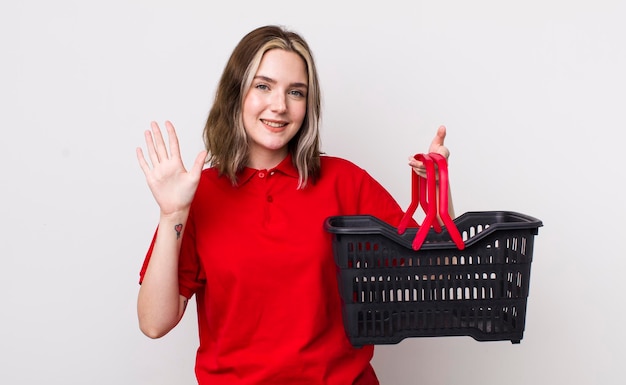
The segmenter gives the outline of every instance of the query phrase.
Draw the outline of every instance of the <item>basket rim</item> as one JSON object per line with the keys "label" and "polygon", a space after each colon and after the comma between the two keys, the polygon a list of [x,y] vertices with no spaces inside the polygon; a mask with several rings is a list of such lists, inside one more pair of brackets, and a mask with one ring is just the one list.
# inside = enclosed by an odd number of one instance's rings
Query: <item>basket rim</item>
{"label": "basket rim", "polygon": [[[337,215],[328,217],[324,223],[325,230],[333,234],[350,234],[354,235],[361,234],[375,234],[384,236],[410,249],[412,241],[417,232],[418,227],[407,228],[403,234],[398,234],[398,228],[372,215],[363,214],[361,215]],[[473,222],[478,218],[488,227],[465,240],[465,247],[470,246],[497,231],[507,230],[534,229],[533,234],[537,234],[538,228],[543,226],[543,222],[533,216],[513,211],[499,210],[497,211],[474,211],[466,212],[452,220],[459,229],[464,228],[463,223]],[[430,249],[457,248],[455,243],[451,239],[440,241],[423,243],[420,249]],[[447,235],[447,230],[443,225],[441,235]]]}

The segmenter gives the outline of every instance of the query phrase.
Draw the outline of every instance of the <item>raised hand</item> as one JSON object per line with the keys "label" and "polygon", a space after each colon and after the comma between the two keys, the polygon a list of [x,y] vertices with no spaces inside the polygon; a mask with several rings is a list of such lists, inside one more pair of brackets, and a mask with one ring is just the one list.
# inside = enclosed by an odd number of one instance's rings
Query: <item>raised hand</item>
{"label": "raised hand", "polygon": [[[431,143],[429,147],[428,153],[438,153],[448,159],[450,152],[446,146],[445,148],[444,142],[446,134],[446,127],[442,125],[438,129],[436,134]],[[423,163],[415,159],[412,155],[409,159],[409,164],[414,170],[417,174],[425,178],[426,176],[426,169]]]}
{"label": "raised hand", "polygon": [[136,149],[137,158],[140,166],[146,178],[149,187],[161,211],[161,215],[169,215],[188,209],[195,194],[207,153],[203,151],[198,154],[191,169],[187,171],[182,161],[178,139],[172,122],[166,121],[165,126],[167,131],[169,146],[169,153],[159,126],[155,121],[151,123],[151,130],[145,130],[145,139],[151,166],[147,161],[141,148]]}

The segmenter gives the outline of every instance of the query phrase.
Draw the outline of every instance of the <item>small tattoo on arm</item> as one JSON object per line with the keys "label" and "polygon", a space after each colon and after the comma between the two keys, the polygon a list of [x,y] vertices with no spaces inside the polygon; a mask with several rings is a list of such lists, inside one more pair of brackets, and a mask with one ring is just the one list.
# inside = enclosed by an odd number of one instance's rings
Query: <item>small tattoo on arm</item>
{"label": "small tattoo on arm", "polygon": [[181,234],[183,226],[182,224],[178,224],[174,226],[174,228],[176,232],[176,239],[180,239]]}

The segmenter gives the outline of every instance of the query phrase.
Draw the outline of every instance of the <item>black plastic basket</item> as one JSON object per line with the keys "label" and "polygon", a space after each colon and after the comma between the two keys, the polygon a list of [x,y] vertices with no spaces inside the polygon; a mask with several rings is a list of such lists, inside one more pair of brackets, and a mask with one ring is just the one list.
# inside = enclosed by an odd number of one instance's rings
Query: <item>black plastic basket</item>
{"label": "black plastic basket", "polygon": [[394,227],[372,216],[337,216],[328,218],[325,223],[326,230],[333,234],[333,247],[338,270],[340,293],[344,304],[343,313],[344,327],[353,346],[372,344],[395,344],[408,337],[470,336],[479,341],[509,340],[517,344],[523,338],[534,238],[543,222],[530,216],[510,211],[488,211],[484,212],[468,212],[453,220],[463,239],[464,249],[457,248],[445,226],[438,233],[431,228],[419,249],[415,250],[412,244],[418,229],[409,228],[402,234]]}

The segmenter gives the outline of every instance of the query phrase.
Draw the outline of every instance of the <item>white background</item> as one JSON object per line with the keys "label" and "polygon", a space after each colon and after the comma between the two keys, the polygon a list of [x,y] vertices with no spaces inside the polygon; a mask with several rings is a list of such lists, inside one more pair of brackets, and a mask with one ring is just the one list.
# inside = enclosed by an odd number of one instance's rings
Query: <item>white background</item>
{"label": "white background", "polygon": [[406,157],[426,150],[439,124],[447,125],[451,180],[457,214],[481,210],[512,210],[535,216],[544,222],[536,239],[525,335],[520,345],[503,342],[478,342],[469,337],[421,338],[378,347],[373,363],[383,384],[619,384],[624,378],[622,355],[626,341],[624,291],[626,260],[623,246],[626,214],[623,198],[626,83],[626,4],[616,0],[444,1],[202,1],[112,0],[104,1],[3,1],[0,7],[0,115],[2,127],[0,157],[0,384],[194,384],[193,363],[197,341],[194,305],[178,328],[160,340],[150,340],[138,331],[135,311],[138,272],[159,215],[134,155],[151,120],[173,120],[179,131],[184,158],[189,164],[202,147],[201,133],[218,78],[233,47],[248,30],[269,23],[283,24],[303,34],[312,47],[319,67],[324,98],[323,149],[330,154],[345,157],[364,167],[385,185],[405,208],[409,204],[410,178]]}

